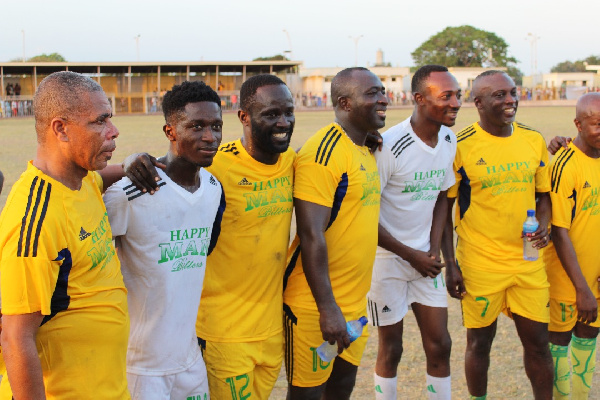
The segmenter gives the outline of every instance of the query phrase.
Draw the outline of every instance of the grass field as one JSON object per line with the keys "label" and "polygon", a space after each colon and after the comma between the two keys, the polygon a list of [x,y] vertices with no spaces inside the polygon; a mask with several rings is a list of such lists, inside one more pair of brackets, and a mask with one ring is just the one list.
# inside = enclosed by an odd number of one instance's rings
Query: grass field
{"label": "grass field", "polygon": [[[511,321],[505,317],[500,317],[496,339],[493,347],[488,389],[489,399],[532,399],[530,387],[522,365],[522,352],[518,338]],[[0,119],[0,168],[5,176],[5,186],[0,199],[0,209],[4,206],[10,188],[25,168],[27,160],[34,158],[36,145],[33,119]],[[116,116],[113,121],[120,131],[113,162],[120,162],[128,154],[139,151],[146,151],[156,155],[165,154],[168,144],[161,130],[164,120],[159,116]],[[404,356],[399,368],[399,399],[425,399],[425,361],[418,329],[410,312],[405,321]],[[518,113],[518,121],[533,127],[543,132],[547,140],[556,135],[567,135],[574,136],[576,132],[573,125],[574,107],[521,107]],[[452,373],[453,398],[460,399],[468,398],[463,368],[465,343],[465,330],[461,324],[460,306],[457,301],[449,300],[449,328],[453,341],[453,348],[451,361]],[[353,399],[369,399],[374,397],[372,393],[372,376],[377,348],[376,330],[371,330],[371,335],[359,373]],[[333,120],[333,111],[298,112],[292,146],[296,149],[315,131]],[[235,114],[224,114],[224,142],[240,137],[241,128]],[[457,131],[478,119],[475,108],[462,108],[453,131]],[[410,109],[388,110],[387,127],[392,126],[406,118],[411,113]],[[282,373],[271,398],[285,399],[286,384]],[[600,390],[596,373],[590,399],[600,399]]]}

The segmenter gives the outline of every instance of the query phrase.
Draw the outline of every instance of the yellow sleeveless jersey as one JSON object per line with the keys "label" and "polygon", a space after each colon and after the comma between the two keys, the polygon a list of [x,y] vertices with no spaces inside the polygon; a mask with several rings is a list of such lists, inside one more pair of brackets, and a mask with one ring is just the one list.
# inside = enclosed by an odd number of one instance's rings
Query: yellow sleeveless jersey
{"label": "yellow sleeveless jersey", "polygon": [[548,175],[548,155],[544,138],[539,132],[519,123],[513,123],[513,134],[508,137],[496,137],[483,130],[477,122],[457,133],[457,151],[454,163],[454,169],[457,183],[448,192],[448,197],[457,197],[455,222],[458,239],[456,257],[461,267],[507,273],[531,271],[542,267],[541,257],[536,261],[524,261],[521,233],[527,210],[535,208],[535,192],[550,192],[550,185]]}
{"label": "yellow sleeveless jersey", "polygon": [[[330,278],[334,296],[343,313],[347,313],[366,308],[366,295],[370,287],[372,270],[377,244],[380,201],[380,182],[375,159],[366,146],[359,147],[352,142],[339,125],[334,123],[321,129],[305,143],[299,153],[296,161],[294,197],[303,200],[331,208],[331,217],[325,235],[327,246]],[[316,310],[316,304],[305,277],[302,265],[302,254],[298,245],[299,241],[297,236],[289,251],[285,285],[284,302],[295,307]]]}
{"label": "yellow sleeveless jersey", "polygon": [[12,188],[0,219],[0,261],[2,313],[8,315],[26,314],[40,311],[44,318],[37,335],[37,343],[48,398],[57,398],[69,392],[72,398],[128,398],[125,373],[125,359],[129,329],[127,295],[120,269],[120,265],[112,241],[112,235],[101,193],[102,181],[97,173],[91,172],[84,178],[80,191],[73,191],[30,164]]}
{"label": "yellow sleeveless jersey", "polygon": [[196,329],[198,336],[208,341],[227,342],[240,342],[262,340],[282,331],[282,306],[283,280],[293,207],[293,193],[295,152],[291,149],[281,154],[276,164],[268,165],[258,162],[247,153],[239,139],[221,146],[209,170],[221,182],[226,200],[220,232],[213,232],[218,238],[214,249],[207,259],[207,266]]}
{"label": "yellow sleeveless jersey", "polygon": [[[579,265],[588,284],[596,298],[600,298],[597,279],[600,275],[600,248],[595,233],[600,232],[600,205],[599,201],[600,183],[600,159],[590,158],[571,142],[567,149],[560,149],[551,162],[550,175],[552,189],[550,193],[552,201],[552,225],[567,229],[576,254]],[[576,301],[576,295],[575,290],[562,265],[553,246],[549,247],[544,253],[550,288],[550,294],[553,299]]]}

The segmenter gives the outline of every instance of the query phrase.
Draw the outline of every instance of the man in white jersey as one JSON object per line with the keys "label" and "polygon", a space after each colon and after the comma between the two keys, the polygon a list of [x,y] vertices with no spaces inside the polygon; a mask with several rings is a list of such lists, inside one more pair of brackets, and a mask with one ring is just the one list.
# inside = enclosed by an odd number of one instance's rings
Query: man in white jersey
{"label": "man in white jersey", "polygon": [[157,161],[163,164],[164,170],[158,170],[160,190],[151,197],[138,189],[126,177],[108,189],[104,197],[120,258],[131,311],[131,327],[127,357],[127,376],[132,398],[151,399],[208,399],[208,389],[206,369],[196,337],[195,324],[211,240],[215,241],[223,209],[221,184],[203,168],[211,165],[222,136],[222,114],[218,94],[199,80],[174,86],[164,97],[163,107],[166,123],[163,130],[170,143],[168,153]]}
{"label": "man in white jersey", "polygon": [[445,284],[441,271],[440,253],[441,237],[447,212],[446,192],[455,182],[452,166],[456,150],[456,137],[448,127],[454,125],[461,102],[461,90],[456,80],[445,67],[438,65],[426,65],[417,70],[412,79],[415,108],[411,117],[383,133],[383,148],[376,155],[381,184],[381,209],[379,221],[379,240],[368,304],[369,320],[378,327],[379,345],[374,377],[376,399],[397,399],[397,368],[402,355],[403,318],[411,306],[419,325],[427,360],[427,390],[430,399],[451,399],[450,360],[451,341],[447,326],[447,298]]}

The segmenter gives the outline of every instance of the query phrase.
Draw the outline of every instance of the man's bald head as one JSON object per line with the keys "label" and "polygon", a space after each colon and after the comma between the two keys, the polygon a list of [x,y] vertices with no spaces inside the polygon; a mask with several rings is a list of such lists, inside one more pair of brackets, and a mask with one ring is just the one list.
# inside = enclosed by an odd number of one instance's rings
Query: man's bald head
{"label": "man's bald head", "polygon": [[102,88],[98,83],[87,77],[80,74],[68,71],[60,71],[52,74],[46,77],[40,84],[36,91],[33,101],[36,131],[38,136],[38,142],[42,142],[47,129],[54,118],[60,118],[69,119],[70,116],[81,114],[82,110],[82,104],[87,104],[83,99],[86,94],[94,92],[103,92]]}
{"label": "man's bald head", "polygon": [[498,70],[489,70],[484,72],[477,76],[473,82],[472,90],[472,94],[473,98],[479,97],[484,94],[485,89],[489,87],[489,78],[496,75],[501,74],[508,76],[505,72]]}
{"label": "man's bald head", "polygon": [[351,96],[355,86],[355,82],[352,80],[353,76],[356,71],[365,71],[370,72],[367,68],[361,67],[353,67],[351,68],[347,68],[341,71],[332,79],[331,88],[331,99],[333,107],[337,107],[339,98],[342,97],[347,97]]}
{"label": "man's bald head", "polygon": [[600,112],[600,93],[596,92],[592,92],[584,95],[577,100],[576,109],[576,119],[581,121],[584,118],[594,113]]}

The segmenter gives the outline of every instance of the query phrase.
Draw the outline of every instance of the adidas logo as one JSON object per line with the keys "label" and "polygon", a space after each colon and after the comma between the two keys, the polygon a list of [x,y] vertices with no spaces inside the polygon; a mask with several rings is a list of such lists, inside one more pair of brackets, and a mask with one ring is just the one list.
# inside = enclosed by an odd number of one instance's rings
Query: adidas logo
{"label": "adidas logo", "polygon": [[449,135],[446,135],[445,137],[445,141],[447,141],[447,142],[451,143],[451,139]]}
{"label": "adidas logo", "polygon": [[85,231],[82,226],[79,235],[79,240],[82,241],[88,237],[92,235],[91,234]]}
{"label": "adidas logo", "polygon": [[251,181],[250,183],[245,177],[239,182],[238,181],[238,185],[252,185]]}
{"label": "adidas logo", "polygon": [[375,390],[375,391],[379,393],[383,393],[381,388],[380,385],[376,385]]}
{"label": "adidas logo", "polygon": [[212,176],[210,176],[209,181],[211,184],[217,186],[217,183],[214,177]]}
{"label": "adidas logo", "polygon": [[591,186],[587,180],[583,186],[583,188],[590,188]]}
{"label": "adidas logo", "polygon": [[391,312],[391,309],[386,305],[385,305],[382,310],[382,314],[383,313]]}
{"label": "adidas logo", "polygon": [[361,163],[360,168],[361,171],[366,171],[365,167],[361,164],[363,163]]}
{"label": "adidas logo", "polygon": [[487,163],[483,160],[485,159],[481,158],[476,162],[476,165],[487,165]]}

